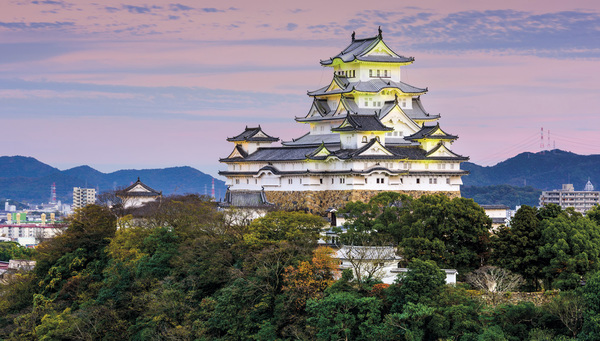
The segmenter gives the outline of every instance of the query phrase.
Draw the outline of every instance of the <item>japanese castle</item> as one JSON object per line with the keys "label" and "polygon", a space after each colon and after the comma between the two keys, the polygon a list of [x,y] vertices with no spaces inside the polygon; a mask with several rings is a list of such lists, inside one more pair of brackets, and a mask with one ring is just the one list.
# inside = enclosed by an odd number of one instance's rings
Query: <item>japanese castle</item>
{"label": "japanese castle", "polygon": [[324,87],[307,93],[314,100],[307,114],[294,120],[309,127],[309,132],[297,138],[274,145],[280,139],[270,135],[260,127],[248,127],[241,133],[226,140],[234,143],[233,152],[219,161],[227,165],[227,170],[219,173],[227,177],[228,191],[225,202],[256,206],[262,203],[272,203],[288,209],[307,209],[313,212],[322,212],[328,208],[342,207],[349,200],[367,201],[381,191],[394,191],[416,196],[428,193],[444,193],[451,196],[460,196],[461,176],[468,173],[460,169],[460,163],[469,159],[451,151],[450,146],[458,137],[443,130],[438,123],[440,115],[429,114],[422,105],[420,97],[429,91],[401,81],[401,67],[414,63],[414,58],[401,56],[385,44],[380,28],[378,36],[358,40],[353,32],[350,44],[336,56],[321,61],[321,66],[333,68],[331,83]]}

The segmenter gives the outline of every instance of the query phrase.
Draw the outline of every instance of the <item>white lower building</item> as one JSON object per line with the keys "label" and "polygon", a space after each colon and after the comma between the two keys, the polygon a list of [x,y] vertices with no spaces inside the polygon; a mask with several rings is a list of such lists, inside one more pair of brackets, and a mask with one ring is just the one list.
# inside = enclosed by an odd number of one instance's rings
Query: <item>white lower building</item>
{"label": "white lower building", "polygon": [[594,191],[593,186],[589,180],[585,187],[587,190],[579,191],[575,191],[573,184],[563,184],[561,190],[543,191],[539,199],[540,207],[549,204],[556,204],[564,209],[570,207],[574,208],[576,212],[584,213],[600,203],[600,191]]}

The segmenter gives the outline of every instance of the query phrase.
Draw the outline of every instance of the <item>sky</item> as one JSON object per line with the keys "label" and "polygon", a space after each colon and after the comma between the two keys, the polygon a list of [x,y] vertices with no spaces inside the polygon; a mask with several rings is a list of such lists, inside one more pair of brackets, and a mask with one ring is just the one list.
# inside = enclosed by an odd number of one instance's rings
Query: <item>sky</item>
{"label": "sky", "polygon": [[228,155],[234,146],[225,140],[242,132],[246,126],[260,125],[266,133],[287,140],[306,134],[309,128],[293,119],[307,114],[312,100],[305,93],[329,84],[333,69],[320,66],[319,61],[336,55],[349,44],[353,30],[358,38],[374,36],[381,25],[384,40],[397,54],[416,57],[413,64],[402,68],[403,82],[430,89],[421,99],[428,112],[441,115],[441,128],[460,137],[451,149],[481,165],[491,165],[525,151],[540,152],[540,129],[544,129],[544,149],[558,148],[581,154],[600,154],[600,2],[593,0],[538,0],[526,1],[442,0],[318,1],[106,0],[100,1],[34,0],[0,0],[0,121],[3,141],[0,155],[27,155],[63,170],[85,164],[105,173],[123,169],[158,168],[189,165],[214,176],[223,168],[217,160]]}

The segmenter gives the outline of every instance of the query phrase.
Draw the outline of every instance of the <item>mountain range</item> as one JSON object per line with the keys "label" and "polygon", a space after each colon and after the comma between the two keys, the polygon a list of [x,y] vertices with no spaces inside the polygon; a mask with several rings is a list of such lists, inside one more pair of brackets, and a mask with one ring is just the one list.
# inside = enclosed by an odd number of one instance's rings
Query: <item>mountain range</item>
{"label": "mountain range", "polygon": [[[97,188],[100,193],[118,188],[123,188],[128,186],[139,178],[142,182],[158,191],[162,191],[164,195],[194,193],[204,194],[205,190],[210,195],[213,177],[189,166],[166,168],[162,169],[122,170],[110,173],[103,173],[88,166],[80,166],[65,170],[60,170],[30,157],[18,156],[1,156],[0,161],[0,198],[24,202],[40,203],[49,201],[51,196],[51,185],[55,182],[57,199],[65,203],[72,203],[72,187],[80,187]],[[218,199],[224,196],[226,189],[225,182],[214,178],[215,190],[215,195]]]}
{"label": "mountain range", "polygon": [[600,186],[600,155],[581,155],[557,149],[535,153],[525,152],[492,166],[483,167],[469,162],[462,163],[461,168],[470,172],[468,176],[463,177],[463,183],[467,186],[477,186],[508,185],[520,187],[530,186],[537,189],[544,190],[560,189],[563,184],[572,183],[576,190],[583,190],[588,179],[596,186]]}

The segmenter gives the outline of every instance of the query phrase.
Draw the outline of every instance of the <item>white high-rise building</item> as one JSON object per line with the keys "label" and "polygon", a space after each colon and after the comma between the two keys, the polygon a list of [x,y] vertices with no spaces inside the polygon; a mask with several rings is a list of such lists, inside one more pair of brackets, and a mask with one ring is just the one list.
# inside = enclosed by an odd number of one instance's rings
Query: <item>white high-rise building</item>
{"label": "white high-rise building", "polygon": [[81,208],[89,204],[94,204],[96,201],[96,190],[93,188],[85,188],[73,187],[73,209]]}

